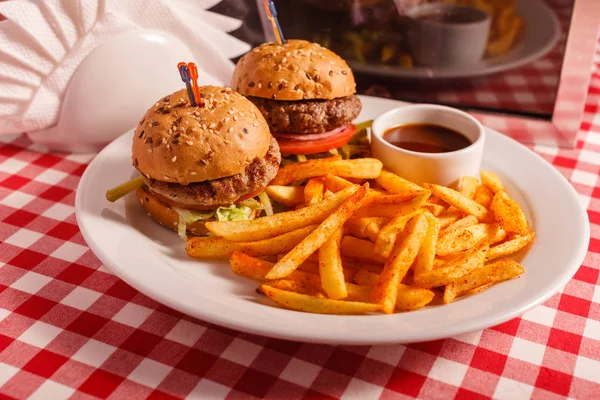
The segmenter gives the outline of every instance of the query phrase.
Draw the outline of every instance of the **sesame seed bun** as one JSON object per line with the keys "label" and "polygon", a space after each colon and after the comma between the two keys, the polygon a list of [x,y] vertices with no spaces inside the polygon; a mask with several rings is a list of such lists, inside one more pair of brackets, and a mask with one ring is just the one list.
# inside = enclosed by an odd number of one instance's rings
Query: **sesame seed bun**
{"label": "sesame seed bun", "polygon": [[[179,216],[177,212],[170,206],[160,200],[146,187],[141,188],[136,190],[136,195],[142,207],[148,214],[151,218],[160,224],[170,229],[177,231]],[[205,226],[205,223],[211,220],[206,220],[187,224],[187,233],[195,235],[206,235],[208,231]]]}
{"label": "sesame seed bun", "polygon": [[291,101],[300,100],[323,99],[329,100],[352,95],[357,90],[353,74],[346,62],[336,54],[318,44],[302,40],[287,40],[284,44],[266,43],[257,47],[242,57],[234,70],[232,80],[232,88],[245,96],[252,96],[278,100],[287,100]]}
{"label": "sesame seed bun", "polygon": [[132,153],[132,165],[149,179],[186,185],[190,183],[222,178],[243,172],[247,166],[256,159],[265,157],[272,137],[265,119],[255,105],[239,94],[228,88],[209,86],[202,86],[199,91],[204,105],[192,108],[185,88],[161,99],[148,110],[136,128],[133,140]]}

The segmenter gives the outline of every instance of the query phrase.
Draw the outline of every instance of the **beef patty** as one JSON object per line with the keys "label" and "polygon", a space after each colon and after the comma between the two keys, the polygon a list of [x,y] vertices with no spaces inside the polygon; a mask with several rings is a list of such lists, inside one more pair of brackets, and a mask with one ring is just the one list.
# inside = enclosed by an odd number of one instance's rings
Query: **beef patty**
{"label": "beef patty", "polygon": [[169,183],[143,177],[151,191],[168,201],[174,203],[183,208],[208,207],[233,204],[241,197],[263,189],[274,178],[277,173],[281,159],[279,147],[276,141],[273,137],[265,157],[255,160],[247,166],[244,172],[234,175],[218,179],[182,185],[175,183]]}
{"label": "beef patty", "polygon": [[274,100],[250,96],[246,97],[258,107],[269,125],[271,132],[288,133],[320,133],[329,131],[347,124],[356,118],[360,112],[362,107],[361,103],[357,96],[354,95],[330,100],[314,100],[288,101]]}

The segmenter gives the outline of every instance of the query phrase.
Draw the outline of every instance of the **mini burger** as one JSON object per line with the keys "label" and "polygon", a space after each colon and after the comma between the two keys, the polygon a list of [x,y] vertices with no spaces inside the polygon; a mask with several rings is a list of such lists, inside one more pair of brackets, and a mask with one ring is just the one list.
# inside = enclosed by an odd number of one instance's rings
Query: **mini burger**
{"label": "mini burger", "polygon": [[242,96],[229,88],[206,86],[200,88],[201,105],[195,107],[191,106],[186,90],[180,90],[161,99],[148,110],[135,129],[132,150],[132,163],[142,176],[107,193],[107,199],[112,200],[135,188],[138,199],[149,216],[161,224],[177,231],[184,238],[187,233],[198,235],[207,233],[204,224],[210,220],[243,220],[255,218],[265,207],[253,197],[261,195],[264,189],[277,173],[281,159],[278,143],[270,134],[268,124],[256,106]]}
{"label": "mini burger", "polygon": [[352,122],[360,113],[362,106],[359,98],[355,95],[356,87],[353,73],[344,60],[331,51],[317,44],[302,40],[287,40],[284,44],[266,43],[252,50],[241,58],[235,68],[232,79],[232,87],[256,105],[266,120],[273,135],[277,140],[283,154],[310,155],[327,152],[337,153],[337,149],[347,150],[347,145],[357,130]]}

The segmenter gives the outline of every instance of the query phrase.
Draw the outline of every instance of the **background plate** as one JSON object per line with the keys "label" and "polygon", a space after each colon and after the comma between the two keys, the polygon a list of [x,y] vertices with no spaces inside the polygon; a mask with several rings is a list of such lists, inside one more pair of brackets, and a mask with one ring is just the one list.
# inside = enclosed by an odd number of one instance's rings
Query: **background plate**
{"label": "background plate", "polygon": [[400,78],[415,78],[438,79],[464,78],[482,76],[514,69],[530,63],[544,56],[556,45],[561,33],[560,23],[554,11],[545,4],[543,0],[522,0],[517,3],[518,13],[524,20],[524,31],[521,38],[514,48],[502,55],[490,58],[485,58],[478,63],[468,67],[448,67],[444,68],[426,67],[402,68],[377,64],[352,62],[351,66],[354,71],[367,73],[375,75]]}

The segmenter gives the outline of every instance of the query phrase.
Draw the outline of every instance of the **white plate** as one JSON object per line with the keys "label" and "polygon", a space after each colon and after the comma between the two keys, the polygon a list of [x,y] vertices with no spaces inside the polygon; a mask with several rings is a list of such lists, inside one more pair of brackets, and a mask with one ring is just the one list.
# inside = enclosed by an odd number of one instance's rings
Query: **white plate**
{"label": "white plate", "polygon": [[553,10],[542,0],[519,0],[517,6],[519,15],[524,19],[524,33],[518,44],[506,54],[491,58],[485,58],[475,65],[468,67],[449,67],[445,68],[425,67],[404,68],[384,65],[352,62],[351,66],[354,71],[368,73],[376,75],[403,78],[417,78],[440,79],[461,78],[481,76],[501,72],[528,64],[544,56],[555,46],[560,37],[561,29],[559,21]]}
{"label": "white plate", "polygon": [[[76,215],[82,234],[90,247],[103,263],[122,279],[145,294],[171,307],[204,320],[238,330],[272,337],[302,341],[338,344],[374,344],[424,341],[447,337],[492,326],[513,318],[545,300],[567,283],[582,263],[589,242],[589,222],[575,191],[556,169],[525,147],[498,133],[488,129],[484,166],[500,175],[507,184],[509,192],[523,205],[537,232],[537,239],[522,260],[526,273],[521,278],[500,284],[480,294],[459,300],[447,306],[431,306],[415,312],[390,315],[332,316],[301,313],[282,309],[272,305],[255,293],[256,283],[231,272],[227,262],[209,262],[192,260],[185,253],[184,244],[175,233],[157,225],[142,210],[133,195],[113,204],[105,200],[105,190],[135,176],[130,157],[132,132],[128,132],[109,145],[94,159],[85,172],[78,187],[76,201]],[[373,118],[383,112],[403,104],[397,101],[362,96],[363,110],[358,120]]]}

